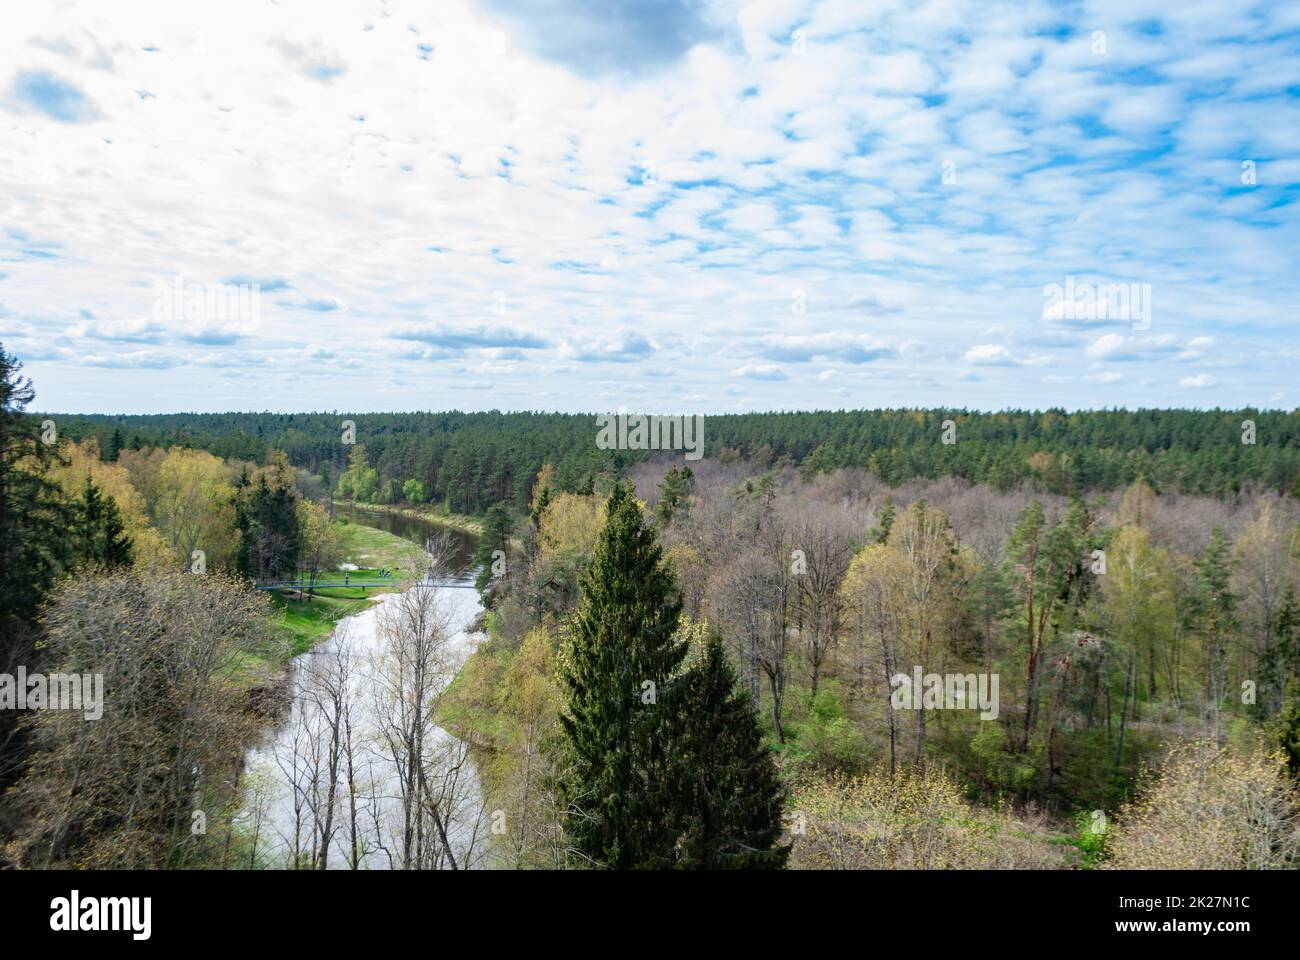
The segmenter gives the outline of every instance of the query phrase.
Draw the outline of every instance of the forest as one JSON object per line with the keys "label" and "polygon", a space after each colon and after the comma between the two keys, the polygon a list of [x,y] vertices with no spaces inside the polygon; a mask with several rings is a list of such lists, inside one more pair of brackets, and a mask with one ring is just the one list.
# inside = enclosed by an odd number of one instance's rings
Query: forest
{"label": "forest", "polygon": [[[1275,411],[1153,410],[1075,411],[863,410],[709,416],[704,421],[705,457],[725,463],[743,461],[762,471],[771,466],[795,466],[805,478],[839,469],[862,468],[890,484],[951,477],[1005,491],[1027,484],[1058,494],[1120,490],[1141,478],[1157,489],[1225,498],[1249,486],[1291,491],[1300,477],[1300,413]],[[573,492],[652,454],[639,450],[602,450],[595,445],[596,419],[588,414],[453,412],[440,413],[302,414],[259,413],[59,416],[60,432],[69,439],[95,438],[112,459],[120,449],[200,448],[222,458],[264,463],[272,450],[283,452],[292,464],[333,482],[348,467],[352,450],[342,439],[349,423],[368,452],[376,486],[365,498],[388,504],[407,500],[438,505],[451,512],[477,514],[499,501],[524,510],[542,464],[552,464],[557,488]],[[402,488],[410,479],[420,484],[413,499]]]}
{"label": "forest", "polygon": [[[1300,861],[1300,470],[1295,413],[1166,410],[1085,412],[849,411],[705,418],[706,457],[598,449],[593,417],[534,413],[85,416],[42,415],[17,359],[0,350],[0,671],[103,672],[109,695],[101,721],[50,710],[0,711],[0,857],[9,867],[363,867],[381,857],[391,868],[914,869],[1294,868]],[[324,599],[251,589],[268,580],[336,575],[352,535],[336,502],[475,525],[473,574],[482,607],[468,658],[451,656],[458,629],[435,583],[454,571],[436,544],[413,580],[377,608],[382,648],[369,675],[317,635],[286,638],[285,610]],[[272,860],[244,751],[275,713],[244,675],[253,661],[271,675],[318,642],[321,655],[285,710],[306,718],[293,772],[294,833],[287,859]],[[394,827],[372,840],[361,822],[381,809],[358,769],[367,749],[393,765]],[[347,700],[362,675],[373,677],[383,720],[367,731]]]}

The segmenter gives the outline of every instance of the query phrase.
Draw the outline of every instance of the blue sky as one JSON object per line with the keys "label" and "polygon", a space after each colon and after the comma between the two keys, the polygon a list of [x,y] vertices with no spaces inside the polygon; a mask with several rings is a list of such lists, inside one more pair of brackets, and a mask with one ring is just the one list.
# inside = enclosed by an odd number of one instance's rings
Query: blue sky
{"label": "blue sky", "polygon": [[[696,412],[897,406],[1017,407],[1298,406],[1300,5],[1207,3],[661,2],[290,2],[187,4],[183,23],[170,3],[23,5],[7,8],[0,44],[0,337],[36,380],[39,408],[50,411],[518,409]],[[1053,310],[1046,290],[1128,284],[1150,308],[1142,318]],[[237,284],[260,284],[255,310],[159,311],[176,285],[228,295]]]}

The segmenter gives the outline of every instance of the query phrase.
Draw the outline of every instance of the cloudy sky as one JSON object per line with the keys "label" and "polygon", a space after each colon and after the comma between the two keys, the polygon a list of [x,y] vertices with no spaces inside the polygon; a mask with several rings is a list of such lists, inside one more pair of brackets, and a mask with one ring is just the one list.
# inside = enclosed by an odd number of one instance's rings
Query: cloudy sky
{"label": "cloudy sky", "polygon": [[[705,412],[919,405],[976,407],[1297,406],[1300,288],[1300,4],[1117,0],[1078,3],[802,2],[406,0],[310,3],[239,0],[113,4],[38,1],[5,4],[0,32],[0,341],[27,364],[43,411],[531,409]],[[1071,283],[1077,292],[1116,283],[1137,295],[1130,312],[1062,308],[1047,291]]]}

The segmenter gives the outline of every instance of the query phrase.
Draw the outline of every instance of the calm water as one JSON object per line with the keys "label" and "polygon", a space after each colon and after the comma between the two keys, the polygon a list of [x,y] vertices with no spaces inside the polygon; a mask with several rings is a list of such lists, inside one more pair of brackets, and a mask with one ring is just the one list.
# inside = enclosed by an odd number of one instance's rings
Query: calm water
{"label": "calm water", "polygon": [[[395,601],[400,594],[386,594],[361,613],[339,621],[330,639],[292,661],[289,679],[292,706],[279,725],[246,755],[243,808],[240,819],[247,835],[257,829],[259,859],[275,866],[289,866],[295,849],[313,846],[311,804],[321,802],[311,789],[312,769],[320,769],[319,747],[312,747],[310,711],[303,693],[313,667],[318,671],[341,652],[353,663],[348,688],[359,746],[354,763],[363,796],[358,833],[367,852],[361,865],[368,869],[388,869],[398,849],[401,823],[397,770],[381,748],[381,659],[385,641],[380,626],[384,608]],[[473,582],[469,564],[474,548],[473,535],[425,520],[336,504],[335,513],[423,545],[429,537],[448,535],[458,571],[448,588],[438,590],[439,601],[453,631],[447,650],[447,683],[470,655],[482,636],[467,631],[482,610]],[[486,847],[481,787],[467,747],[447,732],[436,727],[426,755],[464,757],[454,778],[447,780],[452,794],[449,839],[459,866],[475,865],[476,852]],[[344,787],[340,783],[328,867],[346,869],[350,839]]]}
{"label": "calm water", "polygon": [[476,545],[475,538],[467,532],[459,529],[416,517],[340,503],[335,503],[334,516],[345,517],[354,522],[382,530],[423,546],[428,539],[441,536],[448,538],[452,548],[453,566],[464,573],[468,571]]}

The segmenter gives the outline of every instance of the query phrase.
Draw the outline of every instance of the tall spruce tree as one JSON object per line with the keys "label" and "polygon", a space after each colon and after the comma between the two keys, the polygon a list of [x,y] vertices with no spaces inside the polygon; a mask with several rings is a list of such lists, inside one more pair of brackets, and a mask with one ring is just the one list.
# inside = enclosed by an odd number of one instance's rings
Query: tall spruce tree
{"label": "tall spruce tree", "polygon": [[560,717],[570,750],[571,769],[563,784],[567,811],[564,828],[576,858],[589,865],[622,869],[669,866],[673,863],[675,834],[671,776],[674,765],[667,733],[671,722],[670,687],[687,653],[686,642],[676,635],[682,603],[641,505],[621,483],[616,483],[606,504],[604,524],[598,536],[592,560],[582,579],[580,604],[570,626],[570,645],[562,677],[568,693],[568,710]]}
{"label": "tall spruce tree", "polygon": [[486,594],[492,586],[500,567],[494,562],[505,556],[513,524],[509,508],[503,503],[498,502],[488,509],[484,520],[482,534],[479,538],[473,561],[480,568],[475,581],[475,586],[481,594]]}
{"label": "tall spruce tree", "polygon": [[[21,375],[22,364],[0,346],[0,673],[13,673],[18,664],[35,671],[41,666],[40,628],[36,621],[37,610],[55,579],[75,562],[77,545],[71,532],[75,513],[47,472],[47,467],[58,459],[52,431],[25,411],[36,395],[30,379]],[[0,709],[0,792],[21,767],[24,750],[18,711]]]}
{"label": "tall spruce tree", "polygon": [[709,638],[702,659],[689,670],[671,692],[670,728],[677,821],[676,826],[675,866],[682,869],[781,869],[787,861],[791,847],[779,844],[784,794],[772,756],[765,743],[748,695],[737,686],[736,677],[718,636]]}
{"label": "tall spruce tree", "polygon": [[132,541],[125,531],[117,505],[113,498],[104,496],[88,473],[78,511],[80,531],[80,552],[85,560],[109,569],[126,566],[131,563],[132,551]]}
{"label": "tall spruce tree", "polygon": [[686,514],[689,510],[690,496],[694,478],[689,466],[679,469],[675,468],[669,470],[660,485],[660,497],[658,505],[658,515],[665,524],[671,523],[675,517]]}

